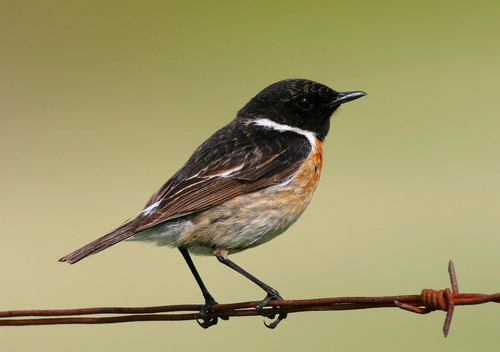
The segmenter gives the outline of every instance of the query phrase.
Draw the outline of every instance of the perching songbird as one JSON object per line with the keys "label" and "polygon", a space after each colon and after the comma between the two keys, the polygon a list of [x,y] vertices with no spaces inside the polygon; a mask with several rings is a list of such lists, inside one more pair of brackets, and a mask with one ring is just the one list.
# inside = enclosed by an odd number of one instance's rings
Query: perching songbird
{"label": "perching songbird", "polygon": [[[138,216],[102,237],[63,257],[59,261],[73,264],[90,255],[101,251],[123,240],[152,242],[159,246],[177,247],[183,255],[203,294],[205,303],[199,313],[200,325],[205,328],[217,324],[217,318],[208,318],[209,308],[216,302],[205,286],[189,255],[214,255],[222,263],[235,270],[262,288],[268,295],[255,306],[261,315],[266,315],[263,309],[271,300],[282,300],[278,291],[264,283],[228,259],[228,255],[266,243],[287,230],[300,216],[309,204],[320,177],[323,160],[323,142],[329,130],[331,117],[341,104],[360,98],[367,93],[360,91],[338,92],[320,83],[303,79],[289,79],[272,84],[253,97],[237,114],[236,118],[216,132],[195,150],[189,159],[149,200]],[[268,327],[274,328],[287,314],[282,313]]]}

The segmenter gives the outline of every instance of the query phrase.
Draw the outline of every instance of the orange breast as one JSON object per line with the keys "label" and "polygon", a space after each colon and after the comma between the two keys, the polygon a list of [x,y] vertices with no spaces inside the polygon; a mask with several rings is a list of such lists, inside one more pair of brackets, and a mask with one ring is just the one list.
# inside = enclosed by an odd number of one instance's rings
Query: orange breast
{"label": "orange breast", "polygon": [[189,248],[192,253],[205,255],[210,254],[216,248],[228,249],[230,254],[265,243],[287,230],[300,216],[309,204],[320,177],[323,159],[323,149],[320,141],[316,140],[315,148],[291,180],[265,188],[255,192],[238,196],[219,205],[205,210],[194,216],[191,224],[180,238],[178,244]]}
{"label": "orange breast", "polygon": [[301,189],[305,195],[314,192],[319,181],[320,176],[322,168],[323,158],[323,150],[322,145],[320,141],[316,139],[316,147],[315,149],[306,160],[303,165],[298,171],[292,182],[297,189]]}

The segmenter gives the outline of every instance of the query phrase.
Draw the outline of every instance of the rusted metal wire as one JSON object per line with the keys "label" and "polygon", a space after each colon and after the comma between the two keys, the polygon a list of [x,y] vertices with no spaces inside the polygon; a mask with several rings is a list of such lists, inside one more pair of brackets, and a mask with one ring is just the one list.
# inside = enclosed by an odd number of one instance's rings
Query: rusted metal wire
{"label": "rusted metal wire", "polygon": [[[480,294],[460,294],[452,260],[448,267],[452,289],[447,288],[442,290],[423,289],[420,295],[408,295],[377,297],[348,297],[301,300],[271,300],[265,310],[267,314],[290,313],[312,311],[352,310],[363,309],[396,307],[419,314],[427,314],[436,310],[446,311],[447,313],[443,329],[445,338],[448,334],[455,306],[479,304],[490,302],[500,303],[500,293],[490,295]],[[195,320],[202,305],[172,305],[170,306],[142,307],[143,308],[110,307],[55,310],[30,310],[0,311],[0,326],[9,326],[72,324],[105,324],[142,321],[166,321]],[[217,304],[210,307],[209,318],[218,317],[254,316],[259,314],[254,308],[258,301],[227,304]],[[95,317],[84,317],[89,315],[107,315]],[[21,317],[37,317],[35,318],[21,319]]]}

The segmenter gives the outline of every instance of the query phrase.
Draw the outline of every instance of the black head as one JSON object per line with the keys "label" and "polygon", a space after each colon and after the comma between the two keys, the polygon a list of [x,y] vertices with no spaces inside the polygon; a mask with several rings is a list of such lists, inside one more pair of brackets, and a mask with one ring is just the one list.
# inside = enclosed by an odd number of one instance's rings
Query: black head
{"label": "black head", "polygon": [[288,79],[273,84],[264,89],[248,102],[238,113],[238,117],[254,119],[261,118],[266,118],[277,123],[295,127],[315,133],[317,138],[323,140],[326,136],[328,132],[330,124],[330,118],[337,108],[344,103],[366,95],[366,93],[360,91],[352,92],[338,92],[322,84],[313,81],[302,79]]}

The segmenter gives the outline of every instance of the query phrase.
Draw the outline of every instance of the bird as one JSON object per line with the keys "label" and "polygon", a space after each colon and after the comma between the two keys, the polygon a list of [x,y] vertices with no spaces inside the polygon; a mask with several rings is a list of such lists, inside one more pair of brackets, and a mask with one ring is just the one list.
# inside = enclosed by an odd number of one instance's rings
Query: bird
{"label": "bird", "polygon": [[[240,109],[233,120],[217,131],[197,148],[185,164],[165,183],[152,196],[138,215],[112,231],[63,257],[58,261],[72,264],[124,240],[149,242],[157,245],[178,248],[202,292],[205,302],[197,317],[199,325],[206,328],[217,324],[218,317],[207,317],[211,306],[217,303],[206,287],[192,260],[191,255],[213,255],[222,263],[247,278],[266,292],[266,297],[255,306],[259,314],[271,318],[275,315],[265,313],[264,307],[272,300],[283,300],[278,291],[255,277],[229,259],[228,255],[264,244],[287,230],[302,214],[310,202],[319,180],[323,163],[323,143],[330,129],[330,118],[340,105],[367,95],[362,91],[339,92],[315,81],[304,79],[287,79],[272,84],[262,90]],[[281,314],[266,327],[275,328],[286,316],[286,312]]]}

